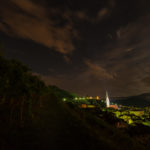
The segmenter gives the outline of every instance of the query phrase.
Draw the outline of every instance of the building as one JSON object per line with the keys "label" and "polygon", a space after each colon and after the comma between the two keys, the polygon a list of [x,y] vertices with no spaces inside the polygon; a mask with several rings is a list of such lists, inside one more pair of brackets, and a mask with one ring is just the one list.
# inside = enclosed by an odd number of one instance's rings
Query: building
{"label": "building", "polygon": [[112,105],[111,106],[110,101],[107,90],[106,92],[106,107],[109,108],[118,109],[118,105]]}
{"label": "building", "polygon": [[87,104],[81,104],[80,107],[85,109],[86,108],[95,108],[96,106],[95,105]]}
{"label": "building", "polygon": [[110,106],[110,102],[107,90],[106,93],[106,106],[109,107]]}
{"label": "building", "polygon": [[109,105],[109,108],[118,109],[119,109],[118,106],[119,105]]}

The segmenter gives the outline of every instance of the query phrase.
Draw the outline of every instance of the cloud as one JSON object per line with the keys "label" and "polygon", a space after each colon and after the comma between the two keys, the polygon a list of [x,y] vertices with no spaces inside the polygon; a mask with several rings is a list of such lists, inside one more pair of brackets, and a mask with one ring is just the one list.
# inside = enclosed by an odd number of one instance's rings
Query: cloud
{"label": "cloud", "polygon": [[150,23],[150,15],[146,15],[148,16],[141,17],[137,20],[134,22],[132,22],[125,26],[120,27],[116,32],[116,39],[115,39],[106,45],[104,46],[104,50],[103,54],[100,54],[99,60],[96,61],[102,66],[105,66],[105,69],[116,73],[116,77],[114,81],[110,79],[107,83],[107,84],[111,90],[115,93],[119,93],[123,95],[133,95],[139,93],[143,93],[149,91],[150,85],[149,83],[145,85],[145,83],[149,81],[150,71],[149,72],[150,64],[149,60],[150,56],[150,27],[149,29]]}
{"label": "cloud", "polygon": [[[78,37],[77,36],[77,31],[74,27],[70,17],[68,17],[67,23],[62,26],[58,26],[59,22],[58,22],[51,18],[57,15],[50,12],[48,12],[44,6],[36,4],[29,0],[10,0],[9,5],[4,3],[4,7],[1,7],[1,11],[0,16],[3,23],[3,25],[1,22],[0,29],[0,30],[10,35],[31,40],[35,42],[43,45],[49,48],[52,48],[61,53],[64,54],[72,53],[75,49],[75,47],[73,43],[73,39]],[[64,18],[64,13],[61,12],[61,14],[59,14],[61,20],[65,19]],[[9,28],[9,31],[5,26],[6,24]]]}
{"label": "cloud", "polygon": [[143,78],[143,80],[142,80],[146,85],[150,86],[150,76],[145,76],[147,77]]}
{"label": "cloud", "polygon": [[98,17],[96,18],[101,19],[102,19],[110,14],[110,12],[108,8],[105,8],[101,9],[98,13]]}
{"label": "cloud", "polygon": [[72,62],[71,61],[70,57],[66,55],[64,55],[64,60],[68,63]]}
{"label": "cloud", "polygon": [[79,71],[78,69],[76,72],[63,74],[52,73],[53,71],[52,69],[50,74],[46,75],[35,73],[33,74],[40,76],[43,81],[48,85],[56,85],[59,87],[69,91],[83,95],[91,94],[91,93],[96,96],[97,94],[101,94],[101,95],[105,92],[104,89],[104,82],[108,80],[115,80],[115,74],[109,71],[103,67],[97,64],[90,61],[91,60],[87,60],[84,62],[86,66],[82,69]]}
{"label": "cloud", "polygon": [[45,75],[38,73],[33,73],[33,74],[38,76],[48,85],[55,85],[59,87],[60,88],[67,90],[71,92],[75,92],[79,94],[83,94],[85,92],[81,93],[81,89],[83,88],[82,84],[78,84],[81,83],[80,78],[79,80],[79,76],[76,76],[75,78],[75,76],[71,74],[72,75],[64,74],[59,75],[61,74],[49,75]]}
{"label": "cloud", "polygon": [[87,12],[87,11],[82,10],[80,11],[76,11],[73,16],[78,20],[82,21],[86,21],[91,23],[95,23],[95,20],[97,20],[97,17],[90,17]]}
{"label": "cloud", "polygon": [[[34,72],[33,74],[40,77],[43,81],[46,81],[44,82],[48,85],[56,85],[60,87],[62,87],[64,80],[63,76],[56,76],[48,75],[44,75],[37,73]],[[62,79],[63,77],[63,81]]]}
{"label": "cloud", "polygon": [[77,11],[74,16],[79,19],[83,21],[87,21],[91,23],[94,23],[99,22],[108,17],[111,13],[111,9],[107,8],[103,8],[97,12],[96,16],[92,16],[92,17],[88,15],[89,14],[85,11]]}
{"label": "cloud", "polygon": [[92,93],[93,96],[95,96],[101,92],[102,95],[104,93],[102,88],[99,87],[99,80],[95,82],[91,77],[92,76],[88,74],[87,70],[83,70],[85,71],[78,72],[75,74],[64,74],[58,75],[60,74],[54,75],[45,75],[37,73],[34,74],[40,76],[43,81],[48,85],[55,85],[61,88],[69,91],[75,93],[85,96],[86,95],[88,95]]}
{"label": "cloud", "polygon": [[116,4],[116,0],[109,0],[108,3],[111,8],[114,8]]}
{"label": "cloud", "polygon": [[150,61],[149,62],[150,54],[149,50],[150,46],[150,27],[149,29],[150,24],[149,19],[150,21],[150,16],[149,15],[140,18],[134,22],[131,22],[127,25],[119,27],[116,33],[118,32],[120,36],[113,36],[113,39],[106,44],[103,48],[104,50],[99,52],[94,59],[87,59],[84,61],[84,65],[82,69],[78,70],[75,72],[68,74],[62,74],[48,75],[42,77],[46,83],[53,84],[65,89],[71,91],[78,93],[82,95],[90,94],[97,95],[104,95],[106,88],[109,91],[111,96],[123,96],[136,95],[140,93],[150,92]]}
{"label": "cloud", "polygon": [[89,20],[89,18],[87,14],[85,13],[87,12],[81,11],[77,11],[75,15],[76,15],[76,17],[82,20]]}
{"label": "cloud", "polygon": [[91,75],[95,77],[99,80],[100,78],[100,80],[105,79],[113,79],[114,77],[114,75],[107,70],[101,66],[97,64],[90,62],[92,61],[86,60],[85,63],[88,67],[87,74],[89,74],[90,77]]}
{"label": "cloud", "polygon": [[116,4],[116,0],[109,0],[108,2],[108,6],[99,10],[97,14],[97,19],[95,20],[99,21],[106,18],[110,16]]}
{"label": "cloud", "polygon": [[46,15],[46,12],[44,8],[29,0],[11,0],[17,7],[28,13],[34,15],[32,16],[42,17]]}
{"label": "cloud", "polygon": [[8,34],[9,34],[8,29],[4,24],[0,22],[0,30]]}
{"label": "cloud", "polygon": [[75,17],[83,21],[87,21],[91,23],[94,23],[102,21],[104,19],[108,18],[111,14],[116,4],[116,0],[109,0],[107,6],[107,7],[102,8],[98,11],[96,15],[91,17],[87,12],[88,11],[82,11],[84,10],[78,11],[74,14]]}

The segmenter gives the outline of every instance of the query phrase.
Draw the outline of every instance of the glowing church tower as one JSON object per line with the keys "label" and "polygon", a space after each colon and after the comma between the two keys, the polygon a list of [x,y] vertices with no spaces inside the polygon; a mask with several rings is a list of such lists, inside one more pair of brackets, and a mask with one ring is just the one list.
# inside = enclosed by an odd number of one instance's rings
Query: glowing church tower
{"label": "glowing church tower", "polygon": [[106,106],[109,107],[110,107],[110,102],[107,90],[106,93]]}
{"label": "glowing church tower", "polygon": [[114,104],[116,105],[110,105],[110,101],[107,90],[106,92],[106,107],[108,108],[119,109],[118,106],[118,105]]}

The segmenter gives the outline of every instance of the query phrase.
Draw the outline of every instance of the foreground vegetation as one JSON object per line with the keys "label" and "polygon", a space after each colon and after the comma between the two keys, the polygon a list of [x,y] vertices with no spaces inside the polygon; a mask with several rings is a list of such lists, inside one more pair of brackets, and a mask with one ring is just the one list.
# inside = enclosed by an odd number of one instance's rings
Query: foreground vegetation
{"label": "foreground vegetation", "polygon": [[[82,109],[79,107],[79,103],[72,103],[71,101],[67,101],[63,102],[62,100],[64,97],[68,99],[73,99],[76,95],[65,91],[60,89],[55,86],[46,86],[43,81],[40,80],[40,78],[32,74],[31,70],[26,66],[19,62],[15,60],[8,60],[3,57],[0,57],[0,127],[0,150],[10,150],[43,149],[69,149],[73,150],[78,149],[78,150],[82,149],[93,150],[101,149],[120,150],[134,150],[149,149],[150,145],[145,145],[144,141],[148,140],[149,136],[149,129],[142,126],[134,129],[134,130],[129,126],[125,129],[116,128],[116,123],[119,120],[112,113],[107,111],[103,112],[101,106],[93,109]],[[142,139],[141,136],[145,136],[146,139]],[[136,132],[141,130],[147,132]]]}

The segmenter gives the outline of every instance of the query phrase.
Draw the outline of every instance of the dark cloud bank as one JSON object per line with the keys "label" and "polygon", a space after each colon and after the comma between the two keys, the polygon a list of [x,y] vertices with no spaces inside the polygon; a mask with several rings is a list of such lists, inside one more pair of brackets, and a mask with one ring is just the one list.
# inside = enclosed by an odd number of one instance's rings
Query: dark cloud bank
{"label": "dark cloud bank", "polygon": [[[2,2],[0,9],[0,30],[8,36],[11,37],[17,37],[22,39],[27,39],[48,48],[51,51],[57,52],[62,54],[62,63],[65,63],[69,68],[61,72],[57,71],[65,66],[54,67],[56,66],[49,64],[50,73],[44,74],[41,72],[36,73],[48,84],[55,84],[60,87],[84,95],[104,95],[106,89],[108,89],[113,96],[123,96],[139,94],[146,92],[150,92],[150,17],[150,12],[146,12],[141,15],[137,15],[135,19],[131,20],[126,17],[127,23],[120,23],[115,16],[116,12],[119,11],[118,1],[111,0],[97,9],[96,14],[88,15],[91,12],[84,8],[83,10],[71,9],[71,4],[67,3],[67,7],[63,9],[59,7],[48,8],[44,3],[40,4],[30,0],[11,0],[8,2]],[[91,28],[86,32],[94,32],[94,28],[97,28],[100,35],[95,37],[98,39],[107,39],[102,43],[99,42],[96,46],[92,45],[95,49],[91,50],[81,49],[81,43],[93,44],[93,41],[87,40],[87,37],[83,35],[80,26],[85,26],[85,30]],[[113,24],[118,21],[119,25],[113,26],[108,22],[114,18]],[[108,27],[100,30],[99,28],[105,23]],[[108,32],[107,28],[113,29]],[[139,2],[135,7],[140,5]],[[42,64],[43,60],[39,60]],[[92,55],[85,55],[88,53]],[[44,54],[44,47],[43,52]]]}

